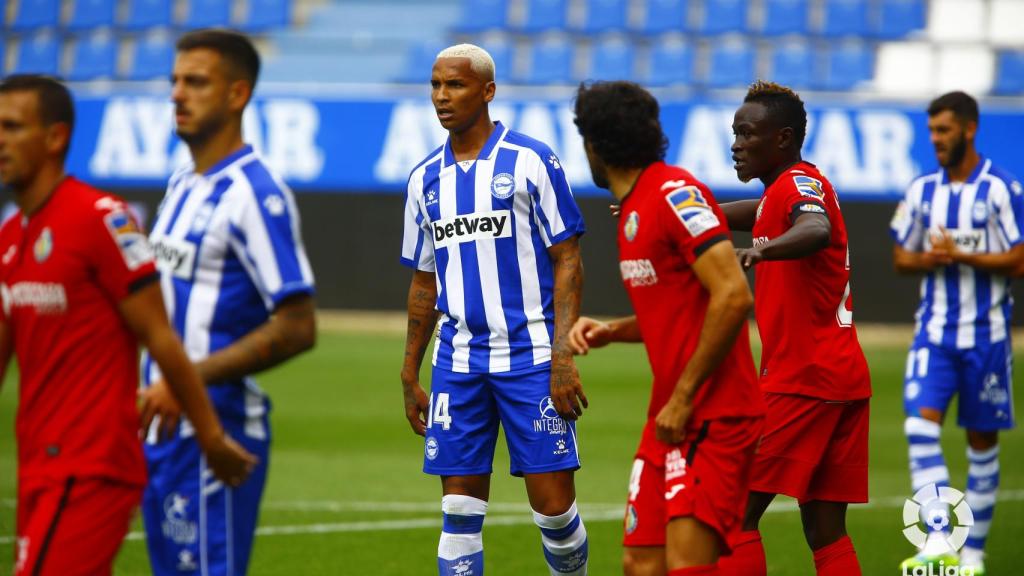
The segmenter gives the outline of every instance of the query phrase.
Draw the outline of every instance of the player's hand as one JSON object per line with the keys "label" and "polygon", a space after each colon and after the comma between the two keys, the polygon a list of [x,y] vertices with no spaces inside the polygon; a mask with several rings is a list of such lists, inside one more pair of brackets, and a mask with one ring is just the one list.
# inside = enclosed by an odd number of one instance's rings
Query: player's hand
{"label": "player's hand", "polygon": [[619,217],[621,213],[621,205],[617,204],[610,204],[609,208],[611,216],[615,217]]}
{"label": "player's hand", "polygon": [[151,425],[155,417],[159,416],[157,436],[158,441],[168,440],[174,436],[180,419],[181,411],[180,405],[171,392],[166,382],[162,378],[139,392],[141,424],[141,429],[144,436],[148,434]]}
{"label": "player's hand", "polygon": [[220,481],[232,487],[237,487],[245,481],[259,462],[258,458],[250,453],[229,436],[222,433],[203,447],[207,466]]}
{"label": "player's hand", "polygon": [[559,415],[566,420],[577,420],[583,413],[583,409],[590,406],[584,393],[576,366],[570,355],[553,358],[551,366],[551,399]]}
{"label": "player's hand", "polygon": [[678,444],[682,442],[685,436],[686,425],[692,413],[693,407],[691,401],[682,399],[677,396],[673,395],[665,406],[661,409],[656,417],[656,436],[659,441],[668,444]]}
{"label": "player's hand", "polygon": [[938,232],[930,232],[931,250],[925,253],[926,262],[934,267],[951,265],[955,260],[955,256],[959,253],[955,240],[950,233],[945,227],[940,226]]}
{"label": "player's hand", "polygon": [[407,381],[403,380],[403,391],[406,416],[414,433],[421,436],[425,436],[427,413],[429,409],[429,401],[425,392],[417,381]]}
{"label": "player's hand", "polygon": [[605,346],[611,341],[612,331],[609,324],[587,317],[580,316],[569,332],[569,345],[574,355],[586,355],[590,348],[599,348]]}
{"label": "player's hand", "polygon": [[738,259],[741,265],[744,270],[748,269],[765,260],[762,253],[759,248],[737,248],[735,251]]}

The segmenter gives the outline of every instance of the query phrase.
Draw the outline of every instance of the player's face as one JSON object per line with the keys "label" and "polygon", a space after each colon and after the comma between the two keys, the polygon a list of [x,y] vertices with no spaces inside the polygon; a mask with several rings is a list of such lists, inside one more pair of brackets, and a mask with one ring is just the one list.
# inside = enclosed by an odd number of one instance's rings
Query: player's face
{"label": "player's face", "polygon": [[735,112],[733,126],[734,142],[731,148],[734,167],[739,179],[744,182],[767,175],[772,172],[776,163],[778,130],[767,117],[767,109],[760,103],[749,102],[744,104]]}
{"label": "player's face", "polygon": [[49,152],[48,142],[52,137],[50,127],[44,125],[39,114],[39,99],[34,91],[15,91],[0,94],[0,182],[15,190],[21,189],[34,179]]}
{"label": "player's face", "polygon": [[220,131],[235,114],[240,114],[245,102],[239,108],[237,91],[245,88],[238,85],[244,81],[232,78],[227,69],[227,62],[215,51],[204,47],[177,53],[171,78],[172,86],[171,99],[175,106],[176,131],[180,138],[189,144],[204,141]]}
{"label": "player's face", "polygon": [[944,110],[928,118],[928,124],[930,139],[935,151],[937,160],[941,166],[948,168],[959,165],[966,154],[969,140],[973,140],[975,128],[974,123],[959,121],[951,110]]}
{"label": "player's face", "polygon": [[471,61],[467,58],[440,58],[435,61],[431,76],[431,99],[441,125],[451,132],[461,132],[471,127],[481,119],[488,103],[493,99],[495,91],[495,82],[482,78],[472,70]]}
{"label": "player's face", "polygon": [[607,169],[604,163],[594,151],[590,143],[585,138],[584,145],[593,181],[599,187],[603,189],[609,189],[610,183],[607,174]]}

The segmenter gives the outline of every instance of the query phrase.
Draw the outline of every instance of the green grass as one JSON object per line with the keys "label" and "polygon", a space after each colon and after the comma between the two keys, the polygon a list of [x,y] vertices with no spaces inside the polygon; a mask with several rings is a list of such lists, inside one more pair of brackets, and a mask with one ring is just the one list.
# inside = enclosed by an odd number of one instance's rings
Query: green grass
{"label": "green grass", "polygon": [[[435,574],[440,492],[439,480],[421,474],[422,439],[412,434],[404,418],[398,376],[402,345],[401,336],[322,334],[317,350],[260,378],[274,400],[273,422],[275,438],[260,527],[300,527],[297,533],[258,536],[250,575],[329,575],[362,574],[407,576]],[[591,407],[578,426],[584,468],[577,475],[579,500],[590,537],[592,575],[620,574],[621,515],[633,452],[644,417],[649,390],[649,373],[642,347],[623,345],[599,351],[579,362]],[[897,565],[912,550],[903,538],[900,505],[909,488],[900,394],[905,352],[903,348],[869,348],[875,393],[871,416],[871,505],[851,507],[848,524],[866,575],[898,574]],[[492,494],[493,505],[485,530],[488,575],[545,574],[537,529],[531,523],[522,480],[508,476],[508,458],[503,444],[498,445]],[[1018,499],[999,502],[989,542],[989,575],[1019,575],[1024,553],[1017,540],[1024,531],[1024,463],[1019,457],[1023,436],[1019,430],[1003,435],[1002,492]],[[812,575],[813,565],[801,533],[798,513],[788,510],[770,512],[762,523],[771,575]],[[0,399],[0,542],[0,574],[9,574],[12,551],[15,456],[13,436],[14,382],[9,380]],[[943,440],[955,487],[963,487],[966,471],[963,434],[948,424]],[[116,574],[149,574],[143,540],[127,540],[117,563]],[[420,521],[419,527],[403,527],[404,521]],[[406,503],[385,508],[373,503]],[[313,524],[323,531],[311,534]]]}

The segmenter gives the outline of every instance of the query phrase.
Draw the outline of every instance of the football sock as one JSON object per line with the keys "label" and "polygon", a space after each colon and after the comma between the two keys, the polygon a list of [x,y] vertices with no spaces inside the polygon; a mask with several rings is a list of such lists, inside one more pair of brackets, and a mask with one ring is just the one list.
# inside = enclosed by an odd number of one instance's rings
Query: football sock
{"label": "football sock", "polygon": [[718,568],[721,576],[763,576],[767,575],[766,557],[761,535],[759,530],[741,531],[733,537],[730,543],[732,550],[732,554],[719,557]]}
{"label": "football sock", "polygon": [[438,568],[440,576],[482,576],[484,572],[482,529],[488,504],[484,501],[469,496],[459,495],[447,495],[442,498],[443,526],[438,548]]}
{"label": "football sock", "polygon": [[969,462],[966,501],[973,513],[974,523],[969,529],[967,539],[961,552],[962,556],[980,560],[982,556],[993,514],[999,482],[999,462],[998,458],[999,446],[983,451],[976,451],[968,446],[967,453]]}
{"label": "football sock", "polygon": [[861,572],[857,556],[851,540],[848,536],[844,536],[838,540],[813,552],[817,576],[860,576]]}
{"label": "football sock", "polygon": [[[908,417],[905,422],[905,431],[909,444],[909,455],[912,490],[915,493],[923,487],[932,484],[941,487],[949,487],[949,474],[940,444],[941,424],[919,417]],[[949,549],[944,538],[930,538],[928,542],[933,545],[925,546],[923,553],[933,555],[944,553]],[[932,529],[941,533],[944,531]]]}
{"label": "football sock", "polygon": [[703,565],[676,569],[668,571],[668,576],[719,576],[721,573],[716,565]]}
{"label": "football sock", "polygon": [[587,533],[584,525],[578,514],[575,501],[566,512],[557,516],[546,516],[534,511],[534,520],[541,531],[545,558],[552,576],[570,575],[575,576],[583,576],[587,575],[588,546]]}

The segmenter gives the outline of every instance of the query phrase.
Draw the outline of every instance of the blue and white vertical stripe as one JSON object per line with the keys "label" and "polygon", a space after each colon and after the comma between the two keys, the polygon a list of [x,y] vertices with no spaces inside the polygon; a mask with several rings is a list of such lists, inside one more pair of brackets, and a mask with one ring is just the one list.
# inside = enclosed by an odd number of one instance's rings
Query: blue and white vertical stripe
{"label": "blue and white vertical stripe", "polygon": [[408,183],[401,261],[412,268],[436,273],[438,289],[437,309],[442,313],[433,362],[435,366],[460,373],[492,373],[524,369],[549,361],[553,328],[553,271],[546,249],[584,231],[583,221],[559,161],[546,145],[498,124],[475,161],[457,163],[448,142],[413,170]]}
{"label": "blue and white vertical stripe", "polygon": [[973,513],[974,523],[969,529],[965,549],[973,549],[979,553],[983,551],[992,521],[999,483],[999,463],[998,459],[999,447],[996,446],[988,450],[978,452],[968,447],[967,454],[969,462],[966,500]]}
{"label": "blue and white vertical stripe", "polygon": [[[919,177],[910,187],[891,221],[891,233],[896,242],[907,251],[922,252],[932,248],[931,237],[943,228],[949,231],[962,251],[982,253],[999,253],[1008,251],[1024,241],[1024,190],[1013,177],[994,166],[990,160],[983,160],[965,183],[951,183],[945,170]],[[969,349],[981,344],[1000,342],[1007,338],[1012,306],[1009,278],[993,274],[965,265],[954,265],[938,269],[926,275],[921,283],[921,303],[916,313],[917,333],[925,332],[930,343],[953,349]]]}
{"label": "blue and white vertical stripe", "polygon": [[949,486],[950,477],[940,443],[941,427],[938,423],[919,417],[908,417],[905,421],[905,432],[909,445],[909,457],[912,487],[914,493],[931,483],[940,487]]}

